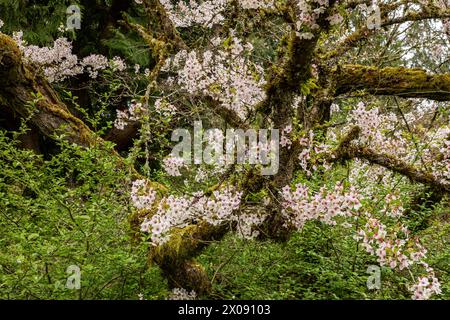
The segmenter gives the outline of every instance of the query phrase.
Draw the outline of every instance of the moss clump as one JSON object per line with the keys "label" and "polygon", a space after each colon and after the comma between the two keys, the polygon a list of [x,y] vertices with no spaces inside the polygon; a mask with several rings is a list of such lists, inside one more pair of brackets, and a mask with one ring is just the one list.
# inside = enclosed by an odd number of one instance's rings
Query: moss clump
{"label": "moss clump", "polygon": [[2,79],[2,85],[7,86],[11,83],[13,83],[20,80],[19,73],[19,67],[21,62],[22,54],[19,49],[15,41],[10,37],[0,33],[0,76]]}
{"label": "moss clump", "polygon": [[174,229],[172,233],[169,241],[162,245],[152,249],[149,257],[159,265],[166,264],[176,264],[180,261],[189,259],[201,250],[203,246],[206,242],[220,239],[225,234],[228,229],[229,228],[225,225],[214,226],[203,222],[198,224],[192,225],[182,228]]}
{"label": "moss clump", "polygon": [[22,54],[18,47],[16,42],[10,37],[2,33],[0,33],[0,59],[1,59],[6,56],[8,56],[15,64],[19,64],[21,60]]}

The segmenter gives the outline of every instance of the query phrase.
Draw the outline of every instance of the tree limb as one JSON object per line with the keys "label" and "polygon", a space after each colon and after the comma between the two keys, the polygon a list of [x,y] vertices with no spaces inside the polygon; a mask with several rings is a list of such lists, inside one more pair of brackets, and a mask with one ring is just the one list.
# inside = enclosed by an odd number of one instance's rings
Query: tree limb
{"label": "tree limb", "polygon": [[377,164],[396,173],[398,173],[410,179],[411,181],[421,183],[429,186],[438,193],[446,193],[450,194],[450,184],[436,177],[432,174],[421,170],[410,164],[396,158],[391,155],[383,153],[378,153],[370,148],[351,144],[351,142],[359,137],[360,131],[360,127],[353,127],[341,142],[329,161],[334,162],[351,160],[357,158],[365,160],[372,164]]}
{"label": "tree limb", "polygon": [[[53,138],[55,134],[64,135],[67,141],[85,147],[96,145],[101,146],[105,141],[92,132],[84,122],[70,113],[67,107],[59,98],[57,94],[45,79],[31,70],[22,60],[22,54],[13,39],[0,33],[0,78],[2,82],[0,89],[0,107],[19,115],[23,118],[30,118],[30,122],[42,135]],[[228,229],[220,228],[202,224],[188,226],[180,230],[168,244],[151,250],[151,257],[156,261],[173,285],[178,284],[182,287],[194,289],[200,293],[207,289],[206,276],[203,269],[198,266],[191,258],[201,249],[205,242],[222,236]],[[118,169],[130,170],[135,179],[144,179],[135,169],[126,165],[118,153],[112,150],[113,154],[117,159]],[[130,222],[135,230],[139,230],[142,216],[137,215],[130,218]],[[152,188],[158,191],[159,197],[168,190],[158,183],[150,182]],[[145,212],[146,215],[151,215],[151,212]]]}
{"label": "tree limb", "polygon": [[336,95],[343,94],[358,90],[364,90],[370,94],[379,95],[392,95],[407,98],[425,98],[440,101],[446,101],[450,100],[450,73],[445,74],[431,75],[425,71],[420,69],[409,69],[401,67],[389,67],[380,69],[371,66],[353,65],[344,65],[337,71],[336,80]]}

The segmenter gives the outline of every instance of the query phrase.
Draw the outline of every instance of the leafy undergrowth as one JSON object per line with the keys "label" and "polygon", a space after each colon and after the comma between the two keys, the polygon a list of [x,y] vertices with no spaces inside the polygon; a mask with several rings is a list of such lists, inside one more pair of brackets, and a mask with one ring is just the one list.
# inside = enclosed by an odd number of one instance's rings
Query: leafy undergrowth
{"label": "leafy undergrowth", "polygon": [[[406,272],[398,273],[389,268],[381,268],[381,286],[379,290],[367,288],[367,281],[371,274],[366,271],[370,265],[377,265],[376,260],[365,252],[361,247],[357,248],[356,242],[347,236],[348,230],[337,227],[333,228],[315,223],[308,223],[302,232],[297,233],[286,243],[246,241],[230,235],[221,242],[210,246],[200,259],[207,268],[213,283],[213,292],[206,298],[215,299],[410,299],[408,288],[412,277]],[[436,271],[442,285],[442,294],[434,299],[450,299],[450,254],[449,245],[450,223],[435,220],[432,226],[423,232],[423,243],[428,249],[429,263]]]}
{"label": "leafy undergrowth", "polygon": [[[115,163],[108,147],[84,149],[59,140],[59,153],[47,160],[29,151],[18,149],[16,140],[2,133],[0,137],[0,199],[0,299],[138,299],[141,294],[146,299],[165,299],[170,291],[159,267],[149,264],[147,257],[148,245],[133,238],[129,220],[132,211],[126,186],[129,181],[127,174],[115,169]],[[212,280],[214,290],[205,299],[411,299],[408,287],[412,282],[409,272],[396,272],[388,268],[381,268],[381,289],[369,290],[366,283],[371,274],[367,273],[367,267],[377,264],[376,259],[364,251],[352,237],[355,227],[328,226],[316,221],[310,221],[286,243],[243,240],[232,234],[209,246],[199,258]],[[432,209],[413,212],[405,219],[428,250],[428,263],[434,268],[442,286],[442,295],[432,297],[436,299],[450,299],[450,265],[448,204],[442,203]],[[66,271],[72,265],[81,269],[81,290],[67,290],[66,281],[70,275]]]}

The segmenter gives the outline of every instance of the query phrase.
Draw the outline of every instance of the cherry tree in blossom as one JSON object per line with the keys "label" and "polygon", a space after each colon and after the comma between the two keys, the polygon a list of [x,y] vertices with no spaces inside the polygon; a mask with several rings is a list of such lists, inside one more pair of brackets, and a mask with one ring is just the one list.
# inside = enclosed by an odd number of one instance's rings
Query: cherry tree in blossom
{"label": "cherry tree in blossom", "polygon": [[[141,123],[141,143],[149,155],[148,142],[157,135],[152,129],[155,119],[164,118],[166,126],[191,123],[198,118],[217,126],[239,129],[276,129],[280,130],[279,171],[270,177],[260,175],[258,165],[217,163],[212,165],[202,163],[186,164],[181,157],[166,156],[158,160],[168,181],[178,181],[179,190],[153,182],[150,175],[136,174],[131,186],[131,202],[137,214],[138,230],[149,244],[150,257],[166,270],[174,296],[194,296],[208,291],[208,281],[202,269],[193,262],[196,254],[211,240],[219,240],[230,230],[246,238],[285,241],[294,231],[300,232],[309,221],[348,228],[348,234],[381,265],[411,275],[410,291],[412,299],[427,299],[442,292],[437,273],[427,262],[427,251],[416,236],[404,225],[407,204],[396,190],[397,185],[409,185],[416,191],[423,187],[444,202],[450,191],[450,134],[448,106],[444,103],[450,99],[450,78],[448,61],[439,61],[438,57],[448,56],[450,7],[448,1],[405,1],[265,0],[171,1],[141,0],[134,3],[156,25],[152,28],[127,21],[127,26],[142,36],[149,47],[155,60],[151,69],[144,71],[148,85],[144,94],[133,97],[127,110],[118,110],[113,130],[124,131],[136,123]],[[52,47],[39,47],[26,44],[18,32],[13,36],[25,62],[39,66],[49,82],[62,82],[68,78],[84,73],[95,79],[105,70],[120,73],[129,67],[119,56],[111,59],[95,54],[80,59],[72,53],[71,43],[65,38],[58,38]],[[344,167],[349,172],[340,182],[330,183],[325,180],[326,173]],[[85,145],[90,143],[88,128],[81,139],[72,130],[80,124],[67,128],[71,141]],[[264,194],[257,205],[246,200],[248,196],[260,192]],[[48,135],[46,120],[38,118],[35,125]],[[313,178],[324,182],[318,190],[311,187]],[[374,202],[383,204],[374,210]],[[140,73],[140,66],[135,66],[135,72]],[[65,119],[74,125],[77,120]]]}

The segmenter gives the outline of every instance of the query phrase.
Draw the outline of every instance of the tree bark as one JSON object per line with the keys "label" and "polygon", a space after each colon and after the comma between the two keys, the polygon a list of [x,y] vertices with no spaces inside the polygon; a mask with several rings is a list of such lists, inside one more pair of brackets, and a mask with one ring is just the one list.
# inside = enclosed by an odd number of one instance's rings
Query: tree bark
{"label": "tree bark", "polygon": [[400,67],[389,67],[380,69],[371,66],[355,65],[345,65],[337,70],[336,81],[336,94],[339,95],[359,90],[363,90],[368,93],[375,95],[392,95],[407,98],[425,98],[438,101],[446,101],[450,100],[450,73],[445,74],[429,75],[426,71],[419,69],[411,69]]}
{"label": "tree bark", "polygon": [[26,66],[22,61],[22,54],[14,41],[6,35],[0,34],[0,76],[2,80],[2,84],[0,88],[0,104],[2,108],[10,109],[24,118],[30,117],[30,121],[45,136],[51,137],[55,134],[65,134],[68,141],[79,145],[86,146],[93,144],[96,140],[94,133],[79,119],[72,115],[65,104],[63,104],[56,93],[51,87],[48,82],[31,70],[32,66]]}

